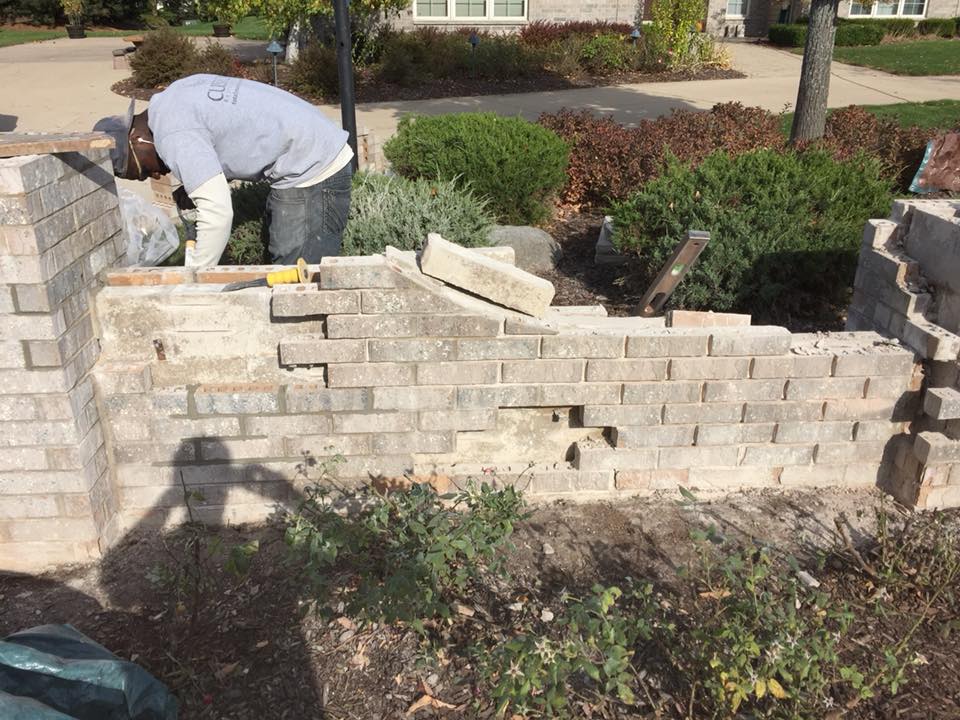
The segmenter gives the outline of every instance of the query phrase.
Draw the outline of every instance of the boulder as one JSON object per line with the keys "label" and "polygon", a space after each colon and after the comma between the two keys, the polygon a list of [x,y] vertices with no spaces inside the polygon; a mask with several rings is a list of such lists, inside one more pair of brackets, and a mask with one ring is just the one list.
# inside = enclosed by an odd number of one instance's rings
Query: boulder
{"label": "boulder", "polygon": [[513,248],[516,256],[516,266],[528,272],[536,274],[553,271],[562,256],[562,250],[559,244],[547,233],[541,229],[527,226],[495,226],[490,232],[489,236],[490,244],[494,246],[504,246]]}

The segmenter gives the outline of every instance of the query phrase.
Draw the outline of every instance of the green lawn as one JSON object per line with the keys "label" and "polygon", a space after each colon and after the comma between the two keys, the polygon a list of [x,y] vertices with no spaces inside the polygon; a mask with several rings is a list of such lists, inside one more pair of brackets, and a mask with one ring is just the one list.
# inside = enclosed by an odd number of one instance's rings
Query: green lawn
{"label": "green lawn", "polygon": [[[0,27],[0,47],[67,37],[66,30],[62,28],[44,29],[11,29]],[[270,39],[270,33],[261,18],[252,16],[244,19],[233,28],[233,35],[240,39],[259,40],[266,41]],[[179,33],[192,36],[212,36],[212,21],[173,28]],[[87,37],[108,37],[134,35],[145,32],[141,30],[87,29]]]}
{"label": "green lawn", "polygon": [[[882,118],[896,120],[900,125],[907,126],[915,125],[926,128],[951,129],[960,125],[960,100],[936,100],[927,102],[901,103],[886,105],[862,106],[868,111]],[[793,113],[782,115],[781,126],[784,135],[789,136],[793,118]]]}
{"label": "green lawn", "polygon": [[960,75],[960,40],[939,39],[892,43],[875,46],[835,48],[834,59],[839,62],[870,67],[879,70],[895,74],[917,76],[940,75]]}

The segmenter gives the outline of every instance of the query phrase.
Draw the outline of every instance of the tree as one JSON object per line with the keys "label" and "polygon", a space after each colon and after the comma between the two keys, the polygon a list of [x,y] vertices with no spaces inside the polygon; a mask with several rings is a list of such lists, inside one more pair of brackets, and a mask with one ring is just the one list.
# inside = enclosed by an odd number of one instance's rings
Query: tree
{"label": "tree", "polygon": [[796,107],[791,132],[791,143],[814,140],[823,136],[825,128],[831,66],[834,47],[839,0],[812,0]]}

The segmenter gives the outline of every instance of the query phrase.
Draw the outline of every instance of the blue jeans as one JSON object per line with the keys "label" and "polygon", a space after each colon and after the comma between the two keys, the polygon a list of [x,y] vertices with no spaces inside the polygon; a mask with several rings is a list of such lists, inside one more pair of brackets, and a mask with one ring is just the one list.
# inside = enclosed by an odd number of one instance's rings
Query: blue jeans
{"label": "blue jeans", "polygon": [[322,257],[339,255],[342,236],[349,214],[351,191],[352,166],[349,162],[345,167],[329,178],[313,186],[302,188],[272,189],[268,198],[263,226],[268,233],[268,247],[271,264],[292,265],[301,257],[311,264],[319,263]]}

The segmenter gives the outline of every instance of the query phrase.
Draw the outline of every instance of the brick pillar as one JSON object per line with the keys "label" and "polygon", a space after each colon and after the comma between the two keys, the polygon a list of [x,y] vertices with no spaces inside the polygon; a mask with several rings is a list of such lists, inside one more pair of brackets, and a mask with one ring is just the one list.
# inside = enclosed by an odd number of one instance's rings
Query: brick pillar
{"label": "brick pillar", "polygon": [[[0,158],[0,569],[35,569],[51,563],[77,561],[97,556],[116,536],[116,509],[103,434],[90,371],[100,354],[91,309],[91,294],[98,286],[98,274],[124,251],[116,188],[106,148],[57,153],[60,138],[46,138],[51,153]],[[0,140],[0,155],[14,152]],[[40,143],[45,136],[27,136]],[[76,140],[66,146],[76,151]]]}

